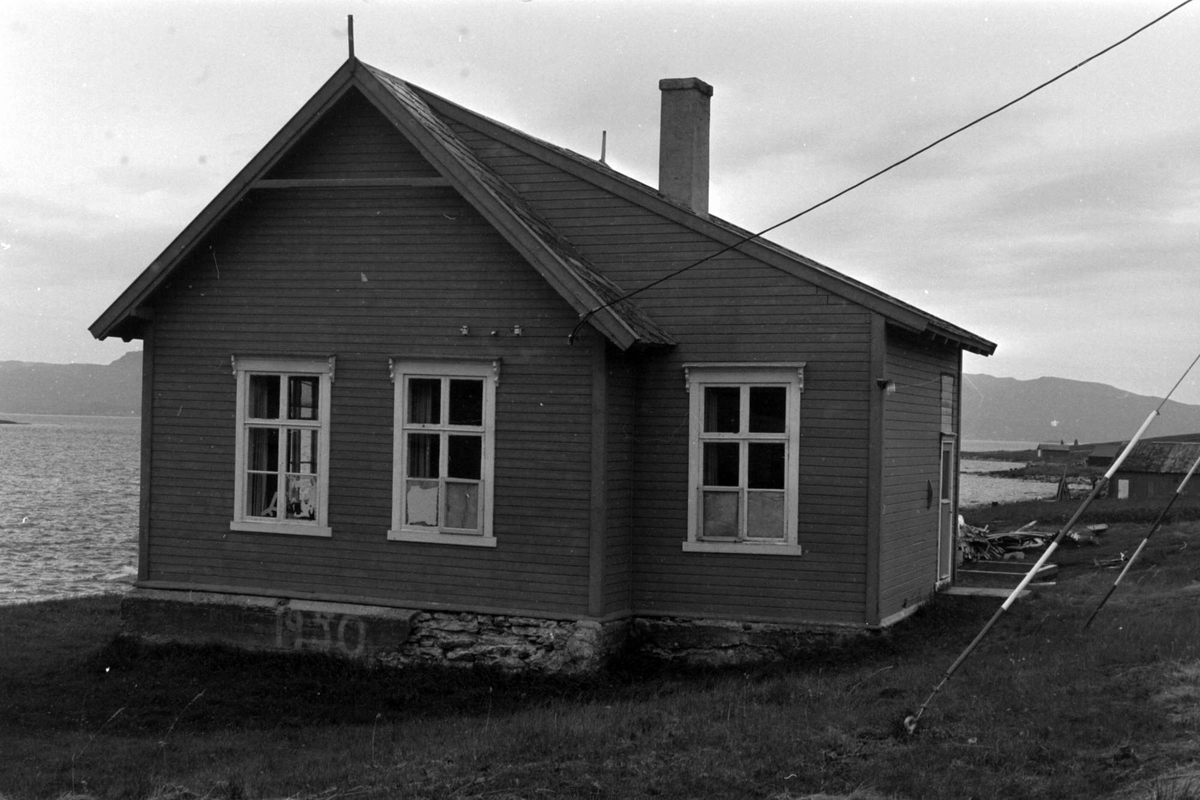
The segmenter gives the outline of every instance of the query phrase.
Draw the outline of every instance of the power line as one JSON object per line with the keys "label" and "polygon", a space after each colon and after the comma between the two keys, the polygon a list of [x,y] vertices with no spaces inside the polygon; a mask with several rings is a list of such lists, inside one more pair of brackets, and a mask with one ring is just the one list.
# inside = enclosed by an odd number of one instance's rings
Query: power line
{"label": "power line", "polygon": [[568,342],[573,342],[581,327],[595,314],[669,280],[691,269],[716,258],[791,222],[839,198],[902,165],[976,125],[1004,111],[1120,46],[1189,4],[1193,0],[1184,0],[1177,5],[1120,39],[1060,73],[1002,105],[924,146],[904,157],[815,204],[763,230],[743,237],[736,242],[628,293],[605,303],[585,313],[568,337]]}

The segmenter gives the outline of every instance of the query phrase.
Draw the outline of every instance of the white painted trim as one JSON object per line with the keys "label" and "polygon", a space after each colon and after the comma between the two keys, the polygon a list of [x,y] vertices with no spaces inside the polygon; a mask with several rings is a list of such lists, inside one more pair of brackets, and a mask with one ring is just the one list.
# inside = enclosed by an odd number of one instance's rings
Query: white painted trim
{"label": "white painted trim", "polygon": [[[236,428],[234,500],[231,530],[243,532],[257,532],[324,537],[333,536],[328,523],[330,434],[332,411],[331,404],[332,398],[331,387],[336,356],[239,356],[235,354],[231,358],[236,378],[235,424]],[[245,516],[245,473],[248,442],[247,396],[249,389],[247,376],[251,374],[314,375],[319,377],[319,418],[316,422],[279,420],[279,428],[318,429],[318,442],[317,519],[312,522],[282,519],[277,521]],[[280,443],[280,459],[285,458],[286,444]],[[281,397],[281,404],[286,406],[287,400],[285,392]]]}
{"label": "white painted trim", "polygon": [[392,528],[387,533],[388,540],[459,546],[490,547],[497,547],[497,539],[493,536],[484,536],[473,534],[464,534],[444,532],[419,532]]}
{"label": "white painted trim", "polygon": [[307,524],[303,522],[285,520],[278,522],[235,520],[230,522],[230,530],[240,532],[281,534],[320,537],[332,537],[332,530],[329,526]]}
{"label": "white painted trim", "polygon": [[[683,544],[683,552],[703,552],[797,556],[803,553],[798,541],[800,438],[805,361],[781,363],[718,363],[708,364],[692,363],[684,366],[685,378],[689,393],[689,476],[687,537]],[[709,385],[739,387],[745,398],[741,410],[745,432],[730,436],[730,441],[751,442],[756,440],[786,443],[788,456],[785,468],[785,542],[778,543],[759,540],[724,541],[705,541],[700,538],[700,499],[702,483],[702,441],[721,440],[721,435],[701,437],[704,414],[704,391],[690,391],[693,385],[701,388]],[[748,386],[785,386],[788,390],[788,410],[784,434],[753,434],[748,431]],[[744,473],[747,465],[744,453],[741,466]],[[746,482],[743,473],[739,493]]]}
{"label": "white painted trim", "polygon": [[[418,357],[388,359],[394,385],[393,432],[393,469],[391,526],[387,535],[387,540],[483,547],[497,547],[493,529],[495,444],[495,408],[501,361],[497,358],[457,359],[453,358],[439,359]],[[406,381],[410,377],[467,378],[482,379],[484,387],[482,444],[480,532],[435,531],[423,526],[405,528],[403,523],[405,467],[407,456],[407,439],[405,435]],[[454,428],[447,426],[437,430],[453,432]]]}
{"label": "white painted trim", "polygon": [[727,553],[745,555],[750,554],[780,556],[799,556],[803,554],[801,544],[776,544],[761,542],[728,542],[684,541],[682,548],[683,552],[704,553]]}

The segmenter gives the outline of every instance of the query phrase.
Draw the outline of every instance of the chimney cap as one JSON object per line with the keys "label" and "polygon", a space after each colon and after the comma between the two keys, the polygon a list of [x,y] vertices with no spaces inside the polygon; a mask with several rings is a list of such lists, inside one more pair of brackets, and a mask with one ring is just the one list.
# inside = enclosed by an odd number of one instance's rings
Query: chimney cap
{"label": "chimney cap", "polygon": [[694,77],[687,78],[666,78],[659,81],[659,91],[682,90],[696,90],[707,96],[713,96],[713,87],[701,79]]}

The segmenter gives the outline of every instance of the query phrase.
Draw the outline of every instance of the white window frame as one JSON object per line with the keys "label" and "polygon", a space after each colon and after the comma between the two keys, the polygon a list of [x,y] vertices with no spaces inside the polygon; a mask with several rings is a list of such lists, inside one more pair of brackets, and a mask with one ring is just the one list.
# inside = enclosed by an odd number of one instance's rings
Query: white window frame
{"label": "white window frame", "polygon": [[[497,547],[493,526],[494,494],[495,419],[496,392],[499,381],[500,360],[496,359],[395,358],[390,360],[394,393],[393,479],[392,520],[387,536],[388,540],[481,547]],[[456,430],[482,434],[479,504],[480,523],[477,531],[438,527],[406,525],[408,433],[421,430],[447,437]],[[442,392],[443,412],[437,425],[409,424],[407,417],[409,380],[414,378],[437,379],[483,379],[483,425],[466,427],[451,426],[447,412],[449,399],[447,390]],[[443,467],[439,472],[439,514],[444,483],[449,480]],[[446,463],[449,448],[443,445],[440,449],[442,465]]]}
{"label": "white window frame", "polygon": [[[331,414],[331,387],[334,375],[335,357],[235,356],[231,358],[237,383],[235,477],[233,518],[229,528],[234,531],[325,537],[333,536],[328,523],[330,418]],[[317,479],[316,484],[317,512],[315,520],[279,519],[249,515],[246,511],[247,464],[250,429],[273,426],[281,431],[278,472],[285,476],[286,447],[284,429],[318,430]],[[284,382],[280,400],[280,418],[276,420],[256,420],[249,417],[250,375],[278,375]],[[286,420],[286,380],[289,376],[318,377],[318,420]]]}
{"label": "white window frame", "polygon": [[[803,550],[798,541],[801,398],[804,386],[804,362],[763,364],[689,364],[684,366],[685,380],[689,394],[689,477],[687,538],[681,548],[686,552],[725,553],[800,556]],[[785,535],[782,541],[757,540],[748,538],[705,540],[702,535],[703,456],[705,442],[723,440],[749,443],[753,441],[773,441],[785,443],[784,515]],[[710,387],[740,387],[745,399],[751,386],[787,387],[787,407],[784,432],[772,434],[752,434],[744,424],[739,434],[708,434],[704,432],[705,406],[705,388]],[[746,458],[742,457],[739,492],[745,493]],[[748,419],[748,404],[742,401],[740,409],[743,420]],[[738,505],[744,510],[745,502]]]}

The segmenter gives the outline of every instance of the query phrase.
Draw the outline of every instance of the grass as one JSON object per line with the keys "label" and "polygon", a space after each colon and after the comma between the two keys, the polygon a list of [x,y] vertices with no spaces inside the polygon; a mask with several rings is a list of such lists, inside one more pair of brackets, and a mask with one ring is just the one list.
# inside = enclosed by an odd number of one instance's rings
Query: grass
{"label": "grass", "polygon": [[157,800],[248,798],[725,798],[1092,798],[1181,800],[1200,796],[1196,741],[1200,723],[1199,547],[1190,546],[1200,525],[1186,521],[1162,529],[1088,632],[1078,627],[1117,574],[1092,564],[1137,546],[1147,525],[1115,522],[1098,546],[1059,549],[1059,583],[1018,602],[931,703],[915,736],[901,726],[1000,603],[995,599],[939,596],[902,625],[854,644],[752,669],[681,671],[630,661],[591,679],[559,680],[481,671],[377,670],[318,656],[253,655],[219,648],[149,647],[115,638],[119,600],[105,597],[0,607],[0,798],[151,798]]}

